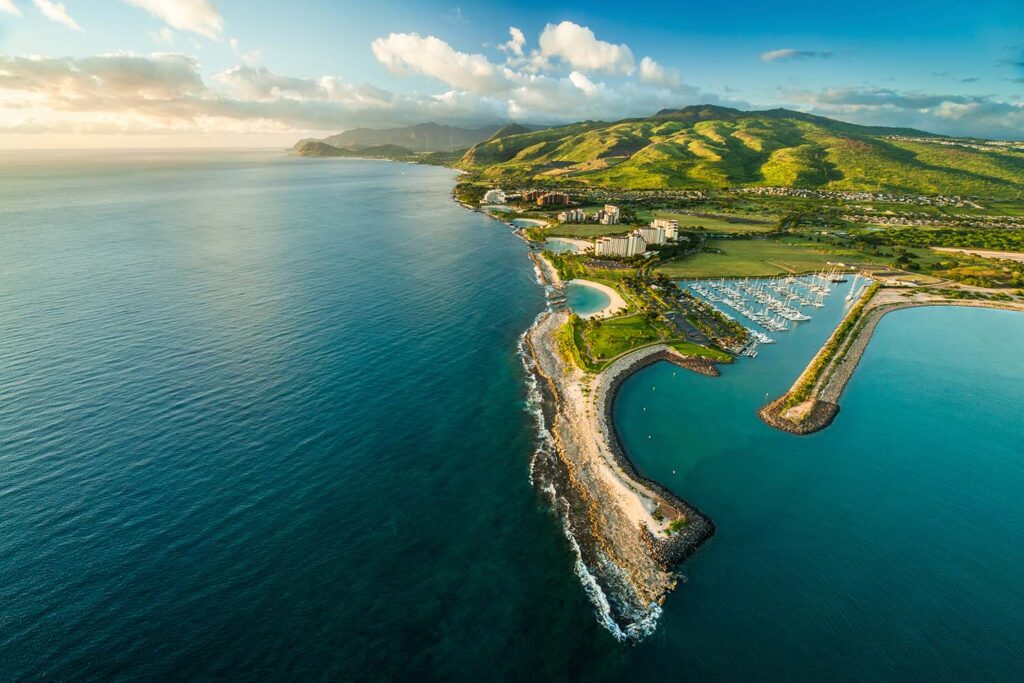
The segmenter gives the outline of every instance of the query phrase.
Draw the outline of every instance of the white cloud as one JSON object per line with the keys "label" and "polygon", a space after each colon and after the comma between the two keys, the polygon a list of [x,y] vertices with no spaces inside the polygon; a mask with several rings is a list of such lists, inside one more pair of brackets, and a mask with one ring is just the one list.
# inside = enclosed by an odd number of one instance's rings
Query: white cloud
{"label": "white cloud", "polygon": [[812,112],[866,125],[908,127],[949,135],[998,137],[1021,139],[1024,128],[1024,104],[1000,101],[987,96],[970,96],[936,93],[909,92],[877,87],[828,88],[820,91],[801,90],[784,92],[782,96],[790,102],[799,102]]}
{"label": "white cloud", "polygon": [[820,51],[800,50],[789,48],[766,51],[759,56],[761,60],[767,62],[786,60],[826,59],[831,57],[832,53],[828,51]]}
{"label": "white cloud", "polygon": [[232,37],[229,41],[229,45],[243,63],[247,65],[252,65],[256,64],[260,61],[262,56],[260,50],[255,49],[244,52],[241,50],[240,41],[236,38]]}
{"label": "white cloud", "polygon": [[422,37],[414,33],[391,33],[388,37],[375,39],[370,46],[377,60],[395,74],[415,73],[431,77],[457,89],[478,93],[495,92],[508,86],[506,80],[497,67],[482,55],[465,53],[454,50],[448,43],[433,36]]}
{"label": "white cloud", "polygon": [[654,85],[671,88],[679,87],[681,83],[681,77],[678,69],[666,69],[649,57],[644,57],[640,63],[639,76],[641,81]]}
{"label": "white cloud", "polygon": [[13,0],[0,0],[0,10],[7,13],[18,17],[22,16],[21,10],[14,4]]}
{"label": "white cloud", "polygon": [[82,27],[68,14],[66,6],[62,3],[49,0],[34,0],[34,2],[43,15],[52,21],[59,23],[73,30],[79,31],[83,31]]}
{"label": "white cloud", "polygon": [[209,0],[122,0],[127,3],[143,9],[164,21],[169,26],[180,30],[193,32],[213,40],[218,40],[224,29],[224,20],[214,4]]}
{"label": "white cloud", "polygon": [[596,85],[588,78],[584,74],[574,71],[569,74],[569,79],[572,84],[589,96],[594,95],[598,89]]}
{"label": "white cloud", "polygon": [[498,47],[503,51],[509,53],[511,57],[520,58],[524,57],[524,48],[526,41],[525,35],[522,30],[516,27],[509,27],[510,40]]}
{"label": "white cloud", "polygon": [[158,31],[153,31],[149,32],[150,37],[157,42],[170,45],[174,43],[176,37],[174,32],[170,28],[165,26]]}
{"label": "white cloud", "polygon": [[544,58],[558,57],[568,62],[571,67],[577,70],[588,71],[594,70],[614,73],[631,74],[635,67],[633,53],[626,44],[616,45],[597,39],[591,29],[568,21],[564,21],[556,25],[547,24],[540,37],[540,56]]}

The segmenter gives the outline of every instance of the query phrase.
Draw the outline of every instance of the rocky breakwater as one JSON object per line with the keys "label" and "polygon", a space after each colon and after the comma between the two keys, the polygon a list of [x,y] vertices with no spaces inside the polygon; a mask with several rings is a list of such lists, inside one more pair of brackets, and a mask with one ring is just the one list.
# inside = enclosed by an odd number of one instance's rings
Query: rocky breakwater
{"label": "rocky breakwater", "polygon": [[718,377],[720,373],[715,363],[709,359],[683,355],[664,344],[638,350],[619,359],[601,373],[595,382],[594,391],[595,413],[601,443],[621,472],[641,490],[656,497],[667,509],[659,509],[659,514],[670,528],[673,520],[679,520],[674,529],[667,529],[658,534],[641,533],[651,555],[667,570],[689,557],[700,545],[714,534],[714,523],[699,510],[658,483],[641,475],[625,453],[614,423],[613,409],[615,397],[621,384],[635,372],[661,360],[701,374]]}
{"label": "rocky breakwater", "polygon": [[807,435],[827,427],[835,418],[839,411],[838,402],[825,399],[821,391],[834,371],[845,359],[852,342],[856,340],[863,326],[868,305],[879,289],[879,284],[871,286],[861,298],[846,314],[823,346],[806,367],[789,390],[782,396],[761,408],[757,415],[769,426],[798,435]]}
{"label": "rocky breakwater", "polygon": [[562,492],[572,517],[566,521],[588,577],[596,582],[600,599],[618,631],[626,637],[648,633],[667,593],[675,587],[678,579],[672,569],[714,533],[714,525],[705,515],[658,484],[640,476],[622,450],[612,423],[611,408],[615,393],[623,380],[641,367],[663,359],[705,374],[718,374],[712,363],[683,356],[665,346],[649,347],[627,355],[596,376],[587,373],[560,356],[558,334],[569,318],[565,311],[543,313],[525,338],[536,372],[548,389],[555,405],[550,430],[557,454],[566,474]]}
{"label": "rocky breakwater", "polygon": [[[993,308],[1024,311],[1024,301],[952,298],[947,293],[921,290],[885,289],[875,284],[849,312],[787,393],[764,406],[759,412],[760,418],[770,426],[799,435],[809,434],[828,427],[839,412],[839,399],[857,367],[879,322],[886,314],[907,308],[927,306],[960,306]],[[977,288],[988,295],[1001,292]]]}

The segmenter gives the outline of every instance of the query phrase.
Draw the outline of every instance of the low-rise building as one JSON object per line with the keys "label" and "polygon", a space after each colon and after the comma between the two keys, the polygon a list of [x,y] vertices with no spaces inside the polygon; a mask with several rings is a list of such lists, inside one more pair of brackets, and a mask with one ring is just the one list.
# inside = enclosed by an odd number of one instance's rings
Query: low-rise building
{"label": "low-rise building", "polygon": [[609,225],[619,224],[620,220],[620,209],[614,205],[606,204],[603,209],[597,212],[596,217],[597,221],[602,224]]}
{"label": "low-rise building", "polygon": [[565,223],[581,223],[585,222],[587,217],[585,212],[579,208],[573,208],[559,213],[557,217],[560,222]]}
{"label": "low-rise building", "polygon": [[483,204],[504,204],[506,201],[506,194],[500,189],[495,188],[489,190],[483,195]]}

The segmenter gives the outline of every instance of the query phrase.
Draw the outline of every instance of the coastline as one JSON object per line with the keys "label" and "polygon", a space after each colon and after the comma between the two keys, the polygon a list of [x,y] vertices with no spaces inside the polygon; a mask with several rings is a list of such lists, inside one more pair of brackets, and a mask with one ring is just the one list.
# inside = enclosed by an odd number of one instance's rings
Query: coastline
{"label": "coastline", "polygon": [[564,237],[548,237],[545,239],[549,242],[557,242],[574,246],[578,252],[582,252],[588,249],[592,249],[594,245],[591,241],[576,238]]}
{"label": "coastline", "polygon": [[[637,641],[653,632],[665,598],[679,583],[676,567],[716,533],[713,521],[700,510],[656,482],[642,476],[627,455],[613,423],[614,399],[622,383],[636,372],[658,361],[668,361],[678,367],[711,376],[720,374],[715,363],[705,358],[687,356],[663,344],[640,348],[621,357],[595,376],[563,360],[559,352],[558,331],[569,320],[570,312],[547,307],[523,335],[521,346],[524,367],[541,394],[544,407],[536,409],[540,443],[531,466],[531,481],[549,495],[577,559],[576,570],[597,611],[599,620],[618,641]],[[552,264],[538,251],[529,251],[538,285],[561,294],[566,286]],[[627,306],[621,295],[605,285],[584,280],[580,283],[606,291],[610,304],[595,314],[603,316]],[[530,245],[521,229],[512,231]],[[482,212],[500,222],[508,223],[498,216]]]}
{"label": "coastline", "polygon": [[564,311],[543,312],[524,338],[532,365],[553,403],[550,433],[555,452],[568,472],[566,491],[559,492],[572,498],[572,507],[586,517],[586,524],[573,524],[581,546],[590,550],[587,564],[627,607],[617,616],[623,640],[647,635],[667,594],[678,585],[674,568],[714,534],[714,525],[707,516],[660,485],[641,476],[626,455],[615,430],[612,415],[615,394],[623,381],[641,368],[662,360],[702,374],[718,375],[714,362],[685,356],[664,345],[645,347],[623,357],[594,377],[567,363],[559,356],[557,336],[570,315]]}
{"label": "coastline", "polygon": [[[999,309],[1024,312],[1024,303],[957,299],[925,292],[910,292],[900,289],[880,289],[865,304],[848,337],[843,339],[826,362],[806,399],[794,404],[793,396],[846,321],[845,316],[826,343],[812,359],[788,391],[759,409],[758,416],[769,426],[801,436],[819,431],[829,426],[840,411],[839,400],[860,362],[880,321],[889,313],[910,308],[933,306],[950,306]],[[857,310],[856,305],[847,316]]]}
{"label": "coastline", "polygon": [[584,319],[595,318],[603,318],[612,316],[620,312],[624,312],[628,307],[626,302],[618,292],[612,288],[604,284],[584,279],[577,278],[569,281],[567,284],[577,283],[583,286],[592,288],[601,292],[609,299],[609,303],[600,310],[579,316]]}

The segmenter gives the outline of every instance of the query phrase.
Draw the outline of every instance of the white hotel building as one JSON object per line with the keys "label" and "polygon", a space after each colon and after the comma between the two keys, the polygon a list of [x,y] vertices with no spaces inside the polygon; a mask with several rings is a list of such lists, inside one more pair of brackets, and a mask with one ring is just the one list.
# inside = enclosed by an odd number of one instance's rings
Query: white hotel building
{"label": "white hotel building", "polygon": [[506,201],[506,194],[500,189],[490,189],[484,194],[482,203],[493,205],[504,204]]}
{"label": "white hotel building", "polygon": [[665,238],[668,240],[673,240],[677,239],[679,226],[677,220],[673,219],[657,218],[651,221],[650,226],[652,228],[663,228],[665,232]]}
{"label": "white hotel building", "polygon": [[608,225],[620,223],[620,211],[618,207],[606,204],[603,209],[597,212],[596,217],[599,223]]}
{"label": "white hotel building", "polygon": [[667,241],[665,228],[661,227],[640,227],[638,231],[647,244],[652,244],[659,245],[663,244]]}
{"label": "white hotel building", "polygon": [[595,255],[600,256],[635,257],[646,251],[647,243],[638,231],[634,231],[626,235],[611,236],[598,238],[595,242]]}

